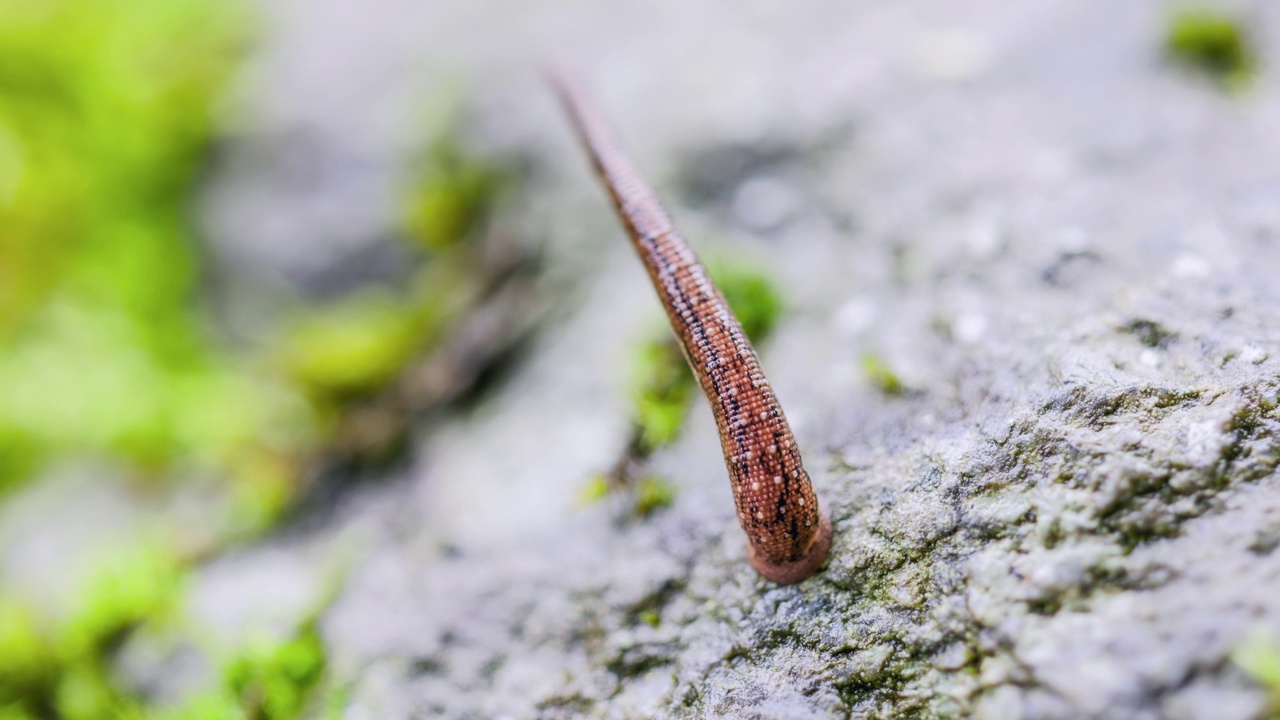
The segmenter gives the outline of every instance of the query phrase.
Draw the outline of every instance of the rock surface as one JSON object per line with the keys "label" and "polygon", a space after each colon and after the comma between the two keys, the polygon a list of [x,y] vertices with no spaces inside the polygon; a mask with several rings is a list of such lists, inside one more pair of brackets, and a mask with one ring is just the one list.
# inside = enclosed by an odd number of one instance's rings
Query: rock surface
{"label": "rock surface", "polygon": [[[479,145],[538,159],[527,226],[577,293],[565,321],[541,337],[517,373],[480,407],[421,437],[414,465],[400,482],[366,489],[330,523],[221,558],[196,587],[192,608],[220,627],[270,611],[265,584],[288,582],[319,555],[344,553],[348,575],[321,623],[334,675],[353,683],[346,718],[889,718],[1255,718],[1267,711],[1267,694],[1230,657],[1254,633],[1280,637],[1280,415],[1280,134],[1280,93],[1266,53],[1280,26],[1280,8],[1260,1],[1238,6],[1264,49],[1262,73],[1248,93],[1230,97],[1162,61],[1163,4],[920,0],[909,2],[457,2],[322,0],[269,5],[275,24],[249,95],[265,137],[305,135],[321,150],[304,183],[272,164],[227,170],[211,192],[214,235],[287,268],[309,241],[336,253],[377,234],[396,153],[415,130],[404,107],[448,78],[471,94],[472,129]],[[762,354],[836,525],[830,567],[799,586],[777,588],[748,569],[708,411],[700,405],[681,441],[651,464],[679,490],[673,508],[621,524],[609,504],[579,505],[580,488],[625,450],[629,354],[660,318],[643,276],[538,76],[537,65],[558,53],[577,65],[695,246],[748,256],[769,267],[793,310]],[[863,354],[881,357],[910,389],[900,397],[880,394],[859,369]]]}

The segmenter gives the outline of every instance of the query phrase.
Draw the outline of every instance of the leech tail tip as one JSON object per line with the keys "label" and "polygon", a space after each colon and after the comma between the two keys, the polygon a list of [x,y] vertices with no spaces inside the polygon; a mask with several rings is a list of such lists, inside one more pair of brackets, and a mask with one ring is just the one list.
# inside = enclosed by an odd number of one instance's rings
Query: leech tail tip
{"label": "leech tail tip", "polygon": [[753,568],[763,577],[781,585],[795,584],[811,576],[819,570],[827,560],[833,533],[832,524],[829,516],[824,510],[819,513],[819,526],[810,546],[804,555],[796,560],[788,562],[779,562],[771,561],[758,553],[752,544],[748,543],[748,559]]}

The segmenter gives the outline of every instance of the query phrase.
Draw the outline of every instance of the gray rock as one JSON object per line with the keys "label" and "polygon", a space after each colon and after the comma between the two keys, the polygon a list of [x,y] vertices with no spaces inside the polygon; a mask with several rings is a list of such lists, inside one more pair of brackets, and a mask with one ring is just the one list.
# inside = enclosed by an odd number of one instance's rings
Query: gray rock
{"label": "gray rock", "polygon": [[[400,140],[373,143],[391,99],[451,72],[475,89],[473,129],[480,141],[542,158],[530,233],[548,236],[551,257],[580,282],[582,304],[538,343],[527,363],[488,403],[421,441],[417,465],[395,500],[352,510],[372,532],[322,624],[334,674],[353,683],[346,717],[597,718],[1126,718],[1259,717],[1268,697],[1229,657],[1250,632],[1280,630],[1280,417],[1280,290],[1280,161],[1278,76],[1266,67],[1247,97],[1227,97],[1160,62],[1163,5],[1101,2],[714,3],[437,3],[410,34],[396,13],[416,2],[331,0],[277,6],[279,34],[262,76],[278,85],[353,32],[378,80],[315,69],[319,100],[296,92],[261,114],[268,135],[301,124],[335,140],[329,153],[369,153],[325,166],[345,176],[267,193],[272,171],[214,193],[226,229],[269,211],[294,218],[259,226],[284,244],[320,219],[336,249],[378,234],[378,194]],[[837,529],[829,568],[796,587],[776,588],[747,567],[708,413],[699,406],[682,440],[651,463],[679,489],[675,506],[642,522],[616,523],[609,506],[576,506],[576,489],[624,450],[628,352],[658,317],[642,276],[541,84],[525,69],[556,52],[572,55],[694,243],[756,258],[771,269],[794,310],[763,356]],[[859,355],[883,356],[913,391],[885,398],[859,373]],[[1280,9],[1257,1],[1241,5],[1254,33],[1274,40]],[[379,16],[399,30],[383,43],[364,24]],[[727,158],[710,186],[697,158]],[[360,6],[358,33],[341,22]],[[334,103],[348,86],[363,102]],[[279,263],[299,256],[272,245]]]}

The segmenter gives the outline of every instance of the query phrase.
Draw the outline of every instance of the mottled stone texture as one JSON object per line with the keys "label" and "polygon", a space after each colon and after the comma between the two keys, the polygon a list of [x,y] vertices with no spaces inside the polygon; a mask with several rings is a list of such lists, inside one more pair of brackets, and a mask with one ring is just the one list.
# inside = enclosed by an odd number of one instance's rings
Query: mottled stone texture
{"label": "mottled stone texture", "polygon": [[[1229,656],[1257,633],[1280,639],[1280,417],[1280,95],[1273,49],[1280,8],[1263,2],[1237,4],[1262,50],[1261,74],[1246,93],[1232,97],[1161,59],[1165,6],[1146,2],[817,2],[424,3],[327,1],[274,6],[281,19],[264,82],[316,72],[319,96],[405,94],[448,76],[473,92],[470,117],[478,145],[539,158],[526,227],[571,290],[561,319],[485,403],[424,433],[405,481],[356,493],[345,514],[273,554],[362,532],[342,590],[321,622],[335,676],[352,682],[347,718],[1257,718],[1266,712],[1267,695]],[[694,246],[754,258],[772,273],[792,312],[761,354],[836,530],[828,569],[787,589],[761,580],[748,567],[709,413],[699,406],[683,439],[652,461],[679,491],[674,508],[621,523],[612,504],[577,505],[580,488],[623,453],[628,430],[627,368],[638,339],[661,320],[656,301],[533,68],[552,53],[575,61]],[[299,99],[263,114],[283,134],[298,121],[330,139],[385,132],[383,105]],[[333,177],[282,190],[267,176],[216,184],[219,207],[238,222],[311,204]],[[349,31],[370,54],[350,53],[355,80],[309,68],[309,52],[330,52]],[[861,356],[874,355],[897,374],[907,391],[885,396],[862,374]],[[224,578],[266,551],[250,548],[216,566]],[[342,21],[352,17],[398,29],[384,37]],[[361,199],[328,197],[329,213]],[[370,81],[387,67],[417,67]]]}

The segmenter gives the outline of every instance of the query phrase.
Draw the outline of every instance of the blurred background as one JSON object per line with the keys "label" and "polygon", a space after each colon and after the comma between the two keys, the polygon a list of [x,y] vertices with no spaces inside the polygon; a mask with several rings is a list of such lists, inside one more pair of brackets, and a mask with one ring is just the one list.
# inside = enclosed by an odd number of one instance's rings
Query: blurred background
{"label": "blurred background", "polygon": [[[540,77],[548,59],[577,66],[647,173],[667,192],[755,341],[765,343],[787,313],[797,317],[799,343],[778,362],[802,432],[827,439],[831,386],[880,397],[906,394],[928,374],[887,325],[867,349],[876,304],[850,285],[909,287],[959,255],[981,264],[1003,252],[1005,231],[1041,211],[963,197],[995,168],[1016,167],[999,181],[1032,192],[1112,161],[1218,108],[1251,107],[1259,135],[1275,115],[1261,58],[1277,14],[1260,3],[1227,5],[1010,3],[625,3],[607,9],[582,3],[155,0],[0,0],[0,719],[342,717],[349,690],[319,631],[321,617],[390,516],[403,538],[419,520],[363,505],[433,506],[449,531],[425,553],[433,558],[524,530],[534,517],[603,502],[612,521],[629,523],[673,504],[678,489],[651,457],[680,438],[695,389]],[[1086,219],[1027,251],[1051,281],[1069,284],[1095,251]],[[894,229],[948,193],[958,211],[937,221],[959,226],[929,259]],[[424,464],[509,478],[511,466],[543,465],[516,488],[475,481],[426,492],[420,481]],[[563,425],[558,436],[494,443],[463,428],[474,421]],[[962,342],[982,337],[989,318],[961,301],[928,320]],[[1179,89],[1164,127],[1124,113],[1104,121],[1066,107],[1163,107],[1167,84]],[[1110,248],[1101,286],[1146,262],[1137,241]],[[853,211],[869,176],[897,200],[879,210]],[[553,343],[546,335],[589,304],[602,310]],[[714,439],[700,429],[709,486],[720,492]],[[854,241],[879,247],[873,270],[839,249]],[[1069,216],[1093,200],[1071,196],[1043,214]],[[486,515],[455,511],[500,495],[507,505]],[[1075,156],[1059,140],[1087,135],[1094,145]],[[604,378],[564,390],[556,373]],[[493,398],[505,393],[516,406],[494,421]],[[901,114],[936,118],[934,125],[898,125]],[[921,169],[939,180],[927,194],[916,187]],[[242,617],[266,606],[270,618],[255,625]],[[845,358],[807,370],[804,357]],[[306,546],[277,564],[273,551]],[[868,162],[867,145],[892,149]],[[1158,89],[1133,93],[1134,77]]]}

